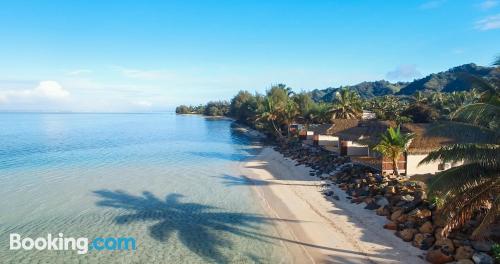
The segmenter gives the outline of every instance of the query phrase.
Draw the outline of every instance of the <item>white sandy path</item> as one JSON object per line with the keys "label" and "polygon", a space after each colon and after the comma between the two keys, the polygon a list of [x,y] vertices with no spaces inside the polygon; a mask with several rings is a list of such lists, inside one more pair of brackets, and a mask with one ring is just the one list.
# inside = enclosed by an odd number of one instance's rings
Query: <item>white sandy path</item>
{"label": "white sandy path", "polygon": [[421,258],[424,252],[401,240],[390,231],[381,228],[386,221],[385,217],[377,216],[375,212],[363,209],[364,204],[356,205],[347,200],[344,192],[336,187],[329,187],[340,197],[340,201],[328,201],[321,193],[321,184],[325,182],[309,175],[310,169],[302,165],[295,167],[295,162],[285,158],[279,153],[270,148],[266,147],[256,158],[242,164],[240,170],[242,177],[246,177],[261,199],[268,214],[283,221],[273,221],[280,237],[277,241],[281,241],[290,253],[295,263],[425,263]]}

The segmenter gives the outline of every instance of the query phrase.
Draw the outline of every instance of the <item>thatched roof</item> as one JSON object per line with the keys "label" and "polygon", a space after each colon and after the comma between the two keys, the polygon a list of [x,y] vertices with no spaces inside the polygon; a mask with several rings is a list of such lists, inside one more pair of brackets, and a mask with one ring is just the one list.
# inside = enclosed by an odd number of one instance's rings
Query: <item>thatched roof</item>
{"label": "thatched roof", "polygon": [[[424,124],[408,123],[402,125],[400,130],[404,133],[413,133],[415,136],[409,146],[408,152],[412,154],[426,154],[445,145],[460,143],[490,143],[495,141],[491,133],[484,131],[484,133],[471,133],[470,125],[453,122],[440,122],[438,123],[428,123]],[[369,120],[345,119],[336,119],[330,124],[315,124],[309,125],[308,130],[312,131],[316,134],[337,136],[342,140],[346,140],[368,145],[372,147],[379,143],[380,139],[380,135],[386,132],[387,128],[398,126],[395,122],[391,121]]]}
{"label": "thatched roof", "polygon": [[333,128],[332,124],[310,124],[307,130],[309,131],[313,131],[315,135],[319,134],[320,135],[331,135],[331,129]]}
{"label": "thatched roof", "polygon": [[334,125],[333,134],[338,136],[342,140],[354,141],[360,143],[370,145],[374,145],[378,143],[380,139],[380,135],[386,131],[389,126],[396,126],[394,122],[387,121],[373,120],[334,120]]}
{"label": "thatched roof", "polygon": [[[448,122],[442,122],[431,124],[422,124],[408,123],[401,126],[402,133],[413,133],[415,136],[410,144],[408,152],[414,154],[425,154],[437,149],[442,146],[451,144],[462,143],[488,143],[494,141],[491,137],[491,133],[471,133],[470,125]],[[380,135],[386,132],[387,128],[396,126],[396,123],[392,121],[368,120],[340,120],[334,120],[333,128],[329,129],[330,134],[336,135],[342,140],[348,140],[371,146],[377,145],[380,140]]]}
{"label": "thatched roof", "polygon": [[453,122],[439,122],[441,123],[425,124],[418,124],[410,123],[402,125],[402,129],[414,133],[415,137],[412,141],[407,152],[414,154],[426,154],[442,146],[447,145],[461,143],[459,144],[474,143],[490,143],[494,141],[490,132],[484,131],[481,133],[472,133],[470,125]]}

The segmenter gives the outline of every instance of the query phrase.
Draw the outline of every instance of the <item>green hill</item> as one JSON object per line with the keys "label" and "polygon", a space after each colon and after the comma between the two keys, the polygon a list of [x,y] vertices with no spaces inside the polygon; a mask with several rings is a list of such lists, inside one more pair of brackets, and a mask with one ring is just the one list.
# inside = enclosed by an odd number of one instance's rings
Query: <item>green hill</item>
{"label": "green hill", "polygon": [[[442,72],[431,74],[423,78],[415,80],[411,82],[401,82],[393,83],[384,80],[368,82],[364,82],[348,87],[359,93],[362,98],[369,98],[377,96],[390,95],[411,95],[418,91],[425,93],[432,92],[449,92],[470,90],[472,87],[470,76],[473,76],[487,80],[498,82],[500,79],[500,67],[484,67],[471,63],[455,67]],[[319,102],[328,102],[332,101],[336,91],[343,87],[330,87],[325,89],[316,89],[310,92],[314,101]]]}

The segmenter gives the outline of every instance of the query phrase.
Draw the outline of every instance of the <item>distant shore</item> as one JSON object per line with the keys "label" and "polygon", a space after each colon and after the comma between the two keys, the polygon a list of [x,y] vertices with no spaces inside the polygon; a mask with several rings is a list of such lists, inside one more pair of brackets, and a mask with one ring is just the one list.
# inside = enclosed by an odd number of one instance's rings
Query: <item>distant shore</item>
{"label": "distant shore", "polygon": [[295,263],[425,263],[422,259],[423,252],[407,243],[403,243],[392,232],[382,228],[386,220],[375,215],[373,211],[364,210],[362,205],[351,204],[343,191],[335,187],[334,191],[340,197],[340,201],[328,200],[321,194],[325,181],[309,176],[309,168],[302,165],[296,166],[295,162],[285,158],[279,153],[268,147],[264,147],[262,151],[257,157],[241,164],[241,174],[251,182],[254,190],[261,201],[265,210],[270,217],[281,219],[274,222],[280,237],[274,239],[284,245]]}

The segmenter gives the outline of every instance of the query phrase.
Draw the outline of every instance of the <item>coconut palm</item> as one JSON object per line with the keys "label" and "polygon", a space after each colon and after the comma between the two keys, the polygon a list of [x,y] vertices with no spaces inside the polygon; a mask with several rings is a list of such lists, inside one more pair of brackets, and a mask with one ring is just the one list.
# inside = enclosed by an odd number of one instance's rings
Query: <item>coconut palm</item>
{"label": "coconut palm", "polygon": [[352,119],[361,118],[363,110],[362,109],[362,102],[359,96],[356,92],[352,91],[347,88],[344,88],[339,91],[337,91],[330,111],[332,115],[331,119]]}
{"label": "coconut palm", "polygon": [[412,138],[414,137],[413,134],[402,134],[400,130],[400,125],[395,129],[391,127],[387,128],[387,132],[381,135],[381,140],[373,149],[381,153],[384,157],[389,158],[392,162],[393,168],[393,172],[395,175],[399,175],[398,162],[399,158],[406,152]]}
{"label": "coconut palm", "polygon": [[500,104],[498,88],[483,81],[478,81],[479,87],[482,91],[479,103],[465,105],[452,114],[452,119],[466,123],[458,123],[463,129],[455,129],[455,132],[464,132],[470,137],[485,134],[487,139],[481,143],[448,145],[430,153],[421,163],[422,164],[434,161],[463,163],[463,165],[449,169],[436,175],[429,187],[431,195],[441,199],[440,208],[441,215],[447,220],[443,232],[444,236],[453,229],[462,226],[478,212],[482,214],[482,221],[472,234],[472,238],[480,238],[484,236],[489,225],[499,218],[500,212],[500,151],[498,127],[500,114]]}

